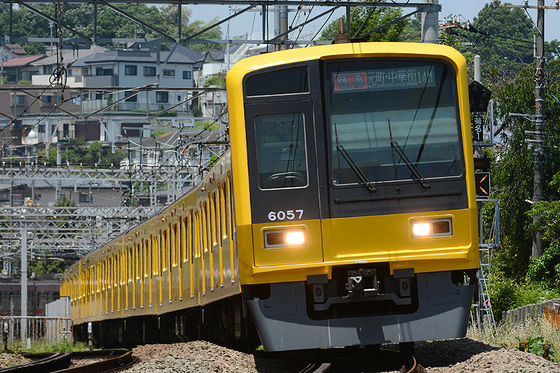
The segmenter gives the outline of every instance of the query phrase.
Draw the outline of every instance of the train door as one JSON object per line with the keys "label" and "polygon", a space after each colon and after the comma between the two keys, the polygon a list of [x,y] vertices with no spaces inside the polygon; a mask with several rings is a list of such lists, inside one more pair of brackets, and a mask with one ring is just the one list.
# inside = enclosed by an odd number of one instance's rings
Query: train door
{"label": "train door", "polygon": [[[304,261],[323,261],[320,227],[319,185],[318,181],[314,123],[314,102],[310,100],[292,100],[289,96],[280,98],[275,102],[258,102],[245,105],[249,175],[253,229],[253,239],[255,243],[254,258],[255,266],[292,264]],[[293,228],[303,233],[303,237],[307,237],[297,250],[286,254],[283,230]]]}

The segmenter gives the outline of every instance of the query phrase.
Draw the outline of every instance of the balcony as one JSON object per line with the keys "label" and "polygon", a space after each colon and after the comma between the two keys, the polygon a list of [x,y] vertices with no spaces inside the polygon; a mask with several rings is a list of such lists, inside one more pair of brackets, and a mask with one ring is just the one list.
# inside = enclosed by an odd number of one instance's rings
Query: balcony
{"label": "balcony", "polygon": [[118,75],[98,75],[94,76],[90,75],[87,75],[83,77],[84,86],[89,88],[93,88],[114,87],[119,86],[119,79]]}

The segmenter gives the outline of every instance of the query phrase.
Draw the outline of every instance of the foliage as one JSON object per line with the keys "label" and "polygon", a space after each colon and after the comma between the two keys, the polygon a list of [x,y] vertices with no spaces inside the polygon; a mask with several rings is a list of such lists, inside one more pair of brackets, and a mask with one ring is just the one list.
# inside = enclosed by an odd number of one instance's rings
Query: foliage
{"label": "foliage", "polygon": [[225,75],[224,73],[220,74],[213,75],[207,78],[204,84],[205,87],[213,86],[224,87],[226,86]]}
{"label": "foliage", "polygon": [[[545,268],[543,261],[531,261],[532,235],[536,228],[532,222],[532,216],[546,212],[539,228],[547,232],[554,231],[555,211],[552,207],[560,197],[560,191],[553,185],[545,182],[552,180],[560,165],[560,154],[557,148],[560,143],[560,139],[553,136],[547,137],[543,145],[545,159],[544,168],[544,197],[547,202],[541,205],[529,203],[533,194],[533,170],[534,150],[532,140],[533,123],[530,118],[509,113],[530,114],[534,113],[535,65],[531,64],[524,68],[517,74],[505,72],[490,68],[486,69],[488,85],[493,92],[493,98],[497,103],[495,114],[499,119],[501,124],[499,142],[503,144],[502,150],[493,154],[492,181],[493,197],[500,199],[501,233],[501,246],[496,252],[495,266],[512,278],[521,281],[525,279],[527,270],[532,266],[530,279],[534,279],[533,274],[542,273]],[[550,134],[559,133],[559,120],[560,112],[558,102],[560,91],[559,81],[551,80],[547,83],[545,101],[554,104],[546,111],[546,132]],[[551,75],[559,72],[560,61],[550,61],[547,72]],[[545,234],[546,245],[551,245],[551,239]],[[546,285],[541,280],[540,285]]]}
{"label": "foliage", "polygon": [[80,165],[84,167],[93,167],[97,164],[97,167],[109,167],[112,165],[119,165],[122,160],[126,158],[126,152],[116,148],[114,154],[110,147],[103,147],[102,143],[98,141],[94,141],[87,147],[84,139],[70,139],[71,147],[61,155],[70,163]]}
{"label": "foliage", "polygon": [[62,194],[61,201],[55,203],[54,206],[55,207],[75,207],[77,206],[76,202],[72,200],[67,196],[64,194]]}
{"label": "foliage", "polygon": [[[357,38],[367,33],[387,24],[392,21],[402,16],[402,10],[388,7],[354,7],[351,9],[350,22],[350,33],[351,38]],[[402,20],[390,26],[383,28],[372,34],[366,37],[367,41],[377,42],[384,41],[399,41],[399,37],[408,21]],[[320,40],[334,40],[338,33],[338,20],[334,20],[321,32]],[[366,0],[363,2],[373,2],[370,0]]]}
{"label": "foliage", "polygon": [[543,255],[537,258],[533,257],[531,258],[527,273],[527,280],[548,289],[558,289],[560,286],[560,248],[559,243],[555,242],[543,250]]}
{"label": "foliage", "polygon": [[[212,25],[219,21],[219,17],[215,17],[215,18],[207,22],[197,20],[182,27],[182,33],[183,37],[187,37],[191,36]],[[223,48],[222,44],[210,43],[202,43],[192,44],[188,44],[189,48],[200,53],[204,53],[210,50],[222,50]],[[222,30],[218,27],[214,27],[198,36],[194,39],[221,39],[223,36]]]}
{"label": "foliage", "polygon": [[28,266],[28,272],[33,273],[39,274],[48,273],[63,273],[66,268],[66,264],[64,260],[56,258],[56,260],[33,260],[29,261]]}
{"label": "foliage", "polygon": [[196,120],[195,122],[194,129],[201,130],[219,130],[219,124],[215,122],[208,120]]}
{"label": "foliage", "polygon": [[505,311],[516,307],[519,303],[519,288],[517,284],[510,279],[504,278],[497,278],[493,276],[490,282],[491,286],[490,291],[490,296],[492,309],[496,322],[501,320],[503,311]]}
{"label": "foliage", "polygon": [[[59,343],[54,344],[50,341],[45,340],[43,341],[39,341],[33,344],[31,350],[25,352],[31,353],[58,352],[62,352],[83,351],[88,350],[88,344],[85,342],[74,342],[70,341],[66,338],[62,338],[64,339]],[[21,352],[21,344],[17,343],[11,348],[17,352]]]}
{"label": "foliage", "polygon": [[556,289],[550,289],[542,286],[536,283],[528,283],[520,284],[516,281],[501,274],[496,273],[491,276],[490,283],[490,298],[495,320],[498,322],[502,319],[502,312],[526,305],[535,303],[539,303],[551,299],[560,298],[560,290]]}
{"label": "foliage", "polygon": [[20,80],[18,84],[27,85],[31,85],[32,83],[31,81],[25,80]]}
{"label": "foliage", "polygon": [[[534,337],[530,337],[525,340],[518,337],[516,338],[521,342],[526,342],[525,351],[535,354],[542,357],[545,357],[545,349],[543,345],[545,342],[544,336],[540,335]],[[549,357],[553,358],[554,350],[551,345],[549,352]],[[521,349],[521,345],[516,348]]]}
{"label": "foliage", "polygon": [[[47,19],[36,14],[30,10],[22,7],[10,11],[9,4],[0,4],[0,33],[8,35],[10,31],[10,13],[13,19],[11,34],[15,37],[59,37],[59,30],[57,24],[50,25]],[[98,3],[96,35],[98,39],[105,38],[162,38],[161,33],[151,30],[106,6]],[[174,5],[165,6],[160,11],[159,7],[142,4],[131,3],[127,4],[116,4],[114,7],[141,20],[156,29],[173,37],[177,37],[178,11],[178,6]],[[91,38],[94,34],[94,4],[82,3],[61,3],[60,15],[62,23],[70,28]],[[208,22],[198,21],[188,23],[191,12],[188,8],[182,7],[182,37],[191,35],[216,22],[216,19]],[[34,4],[34,8],[54,19],[58,19],[57,4]],[[32,54],[44,53],[46,49],[45,43],[27,43],[23,45],[27,53]],[[208,39],[221,38],[222,34],[221,28],[217,27],[204,33],[199,37]],[[221,49],[221,45],[211,43],[207,44],[195,44],[192,48],[198,51],[205,51],[209,49]],[[76,33],[63,28],[61,37],[77,37]]]}
{"label": "foliage", "polygon": [[421,14],[417,14],[413,17],[407,18],[405,25],[400,35],[398,41],[403,42],[421,42],[422,36],[421,18]]}
{"label": "foliage", "polygon": [[519,63],[522,66],[533,62],[533,37],[535,34],[533,23],[523,9],[515,8],[496,7],[491,3],[487,3],[474,19],[472,26],[481,33],[470,33],[470,39],[475,43],[477,52],[481,57],[481,59],[495,66],[499,66],[503,68],[518,70]]}
{"label": "foliage", "polygon": [[549,354],[551,361],[557,361],[555,354],[555,346],[560,345],[560,335],[556,326],[551,324],[541,316],[535,319],[531,318],[526,319],[522,322],[517,323],[507,322],[502,322],[497,324],[496,333],[492,333],[491,328],[486,328],[481,332],[475,327],[470,327],[467,331],[467,337],[483,341],[491,345],[500,346],[504,343],[511,348],[515,348],[519,345],[519,341],[529,342],[534,345],[531,350],[526,347],[526,351],[531,352],[536,351],[540,356],[544,356],[544,350],[540,350],[539,343],[541,347],[544,341],[551,343]]}
{"label": "foliage", "polygon": [[212,156],[209,162],[208,167],[211,168],[214,166],[219,159],[219,157],[217,156]]}

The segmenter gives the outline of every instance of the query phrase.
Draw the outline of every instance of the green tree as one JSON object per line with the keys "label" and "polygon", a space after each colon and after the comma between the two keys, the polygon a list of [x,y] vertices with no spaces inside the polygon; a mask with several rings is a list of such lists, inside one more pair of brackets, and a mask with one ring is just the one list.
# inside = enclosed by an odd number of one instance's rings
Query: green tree
{"label": "green tree", "polygon": [[[402,15],[402,10],[388,7],[355,7],[351,9],[350,22],[350,32],[349,34],[351,38],[356,38],[387,24],[396,19]],[[366,37],[367,41],[377,42],[384,41],[399,41],[399,37],[408,21],[402,20],[392,25],[384,28]],[[321,34],[320,40],[334,40],[338,33],[338,20],[334,20],[326,27]],[[372,2],[367,0],[363,2]]]}
{"label": "green tree", "polygon": [[[494,100],[498,103],[496,113],[500,120],[503,146],[505,150],[494,155],[496,160],[492,169],[493,196],[500,199],[501,237],[501,245],[496,263],[503,273],[517,280],[524,280],[529,269],[529,280],[535,280],[538,274],[551,273],[550,268],[556,266],[558,237],[547,233],[556,230],[554,223],[560,216],[554,207],[560,198],[560,176],[556,176],[560,165],[560,138],[554,134],[560,133],[560,106],[558,100],[560,93],[560,82],[552,78],[560,73],[560,61],[550,61],[546,70],[548,74],[545,102],[547,107],[545,130],[547,135],[542,149],[546,160],[544,166],[544,198],[546,202],[535,204],[528,203],[533,196],[533,160],[534,150],[533,122],[529,118],[509,113],[534,114],[534,85],[535,65],[531,64],[523,69],[517,74],[499,73],[491,68],[487,69]],[[544,237],[546,257],[538,260],[531,259],[532,233],[536,228],[532,226],[532,217],[536,214],[542,217],[540,229],[546,233]]]}
{"label": "green tree", "polygon": [[33,260],[29,261],[28,266],[28,272],[31,273],[41,274],[46,273],[63,273],[68,266],[65,260],[57,258],[49,259]]}
{"label": "green tree", "polygon": [[494,65],[513,70],[519,70],[518,66],[526,65],[532,63],[534,59],[533,54],[533,42],[535,33],[535,29],[530,19],[523,9],[517,8],[512,8],[496,7],[492,4],[486,4],[474,19],[473,26],[480,33],[472,33],[471,38],[476,46],[476,50],[483,60]]}
{"label": "green tree", "polygon": [[[213,24],[217,23],[219,21],[219,17],[215,17],[215,18],[207,22],[197,20],[182,27],[182,32],[183,38],[191,36],[197,33]],[[188,47],[200,53],[204,53],[210,50],[223,50],[223,44],[211,43],[189,43],[187,40]],[[224,36],[220,27],[215,27],[198,36],[194,39],[220,39]]]}
{"label": "green tree", "polygon": [[221,73],[219,74],[213,75],[207,78],[204,84],[205,87],[214,86],[224,87],[226,86],[225,73]]}
{"label": "green tree", "polygon": [[407,19],[404,27],[399,37],[399,42],[421,42],[422,35],[421,34],[422,29],[421,26],[421,14],[416,14],[416,15]]}

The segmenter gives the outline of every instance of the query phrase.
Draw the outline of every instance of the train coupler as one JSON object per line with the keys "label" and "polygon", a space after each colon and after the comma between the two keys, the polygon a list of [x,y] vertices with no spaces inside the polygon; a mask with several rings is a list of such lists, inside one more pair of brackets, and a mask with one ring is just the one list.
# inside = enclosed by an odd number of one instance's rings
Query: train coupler
{"label": "train coupler", "polygon": [[348,291],[347,297],[351,298],[375,296],[379,295],[379,284],[377,280],[377,274],[376,269],[367,269],[361,268],[356,270],[349,270],[347,273],[347,279],[346,288]]}

